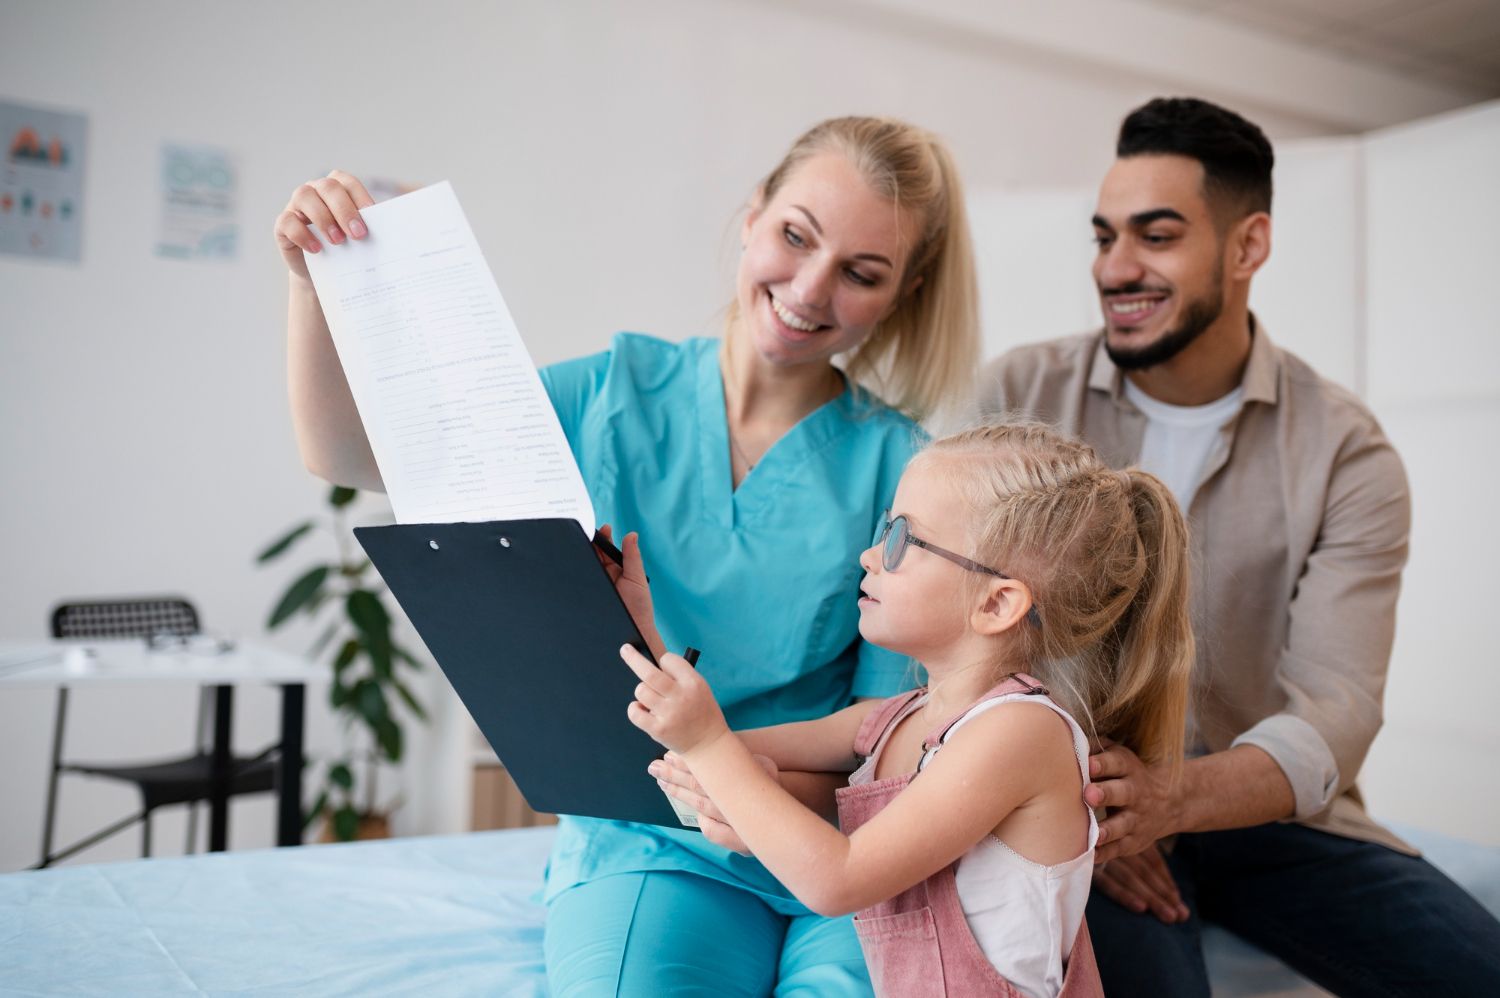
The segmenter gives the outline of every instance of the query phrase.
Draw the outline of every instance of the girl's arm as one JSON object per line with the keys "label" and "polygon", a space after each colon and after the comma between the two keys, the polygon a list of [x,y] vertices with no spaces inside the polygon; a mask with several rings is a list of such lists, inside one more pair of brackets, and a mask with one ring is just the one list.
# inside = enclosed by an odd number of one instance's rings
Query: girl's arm
{"label": "girl's arm", "polygon": [[680,755],[738,835],[775,876],[812,910],[830,916],[856,911],[896,895],[955,861],[995,828],[1011,811],[1047,790],[1040,774],[1048,768],[1034,764],[1039,752],[1066,752],[1071,759],[1072,746],[1050,708],[1031,704],[1006,704],[966,723],[915,781],[869,822],[848,837],[793,799],[754,761],[747,745],[730,733],[702,678],[677,656],[666,656],[659,670],[629,648],[621,654],[642,681],[628,712],[632,722]]}
{"label": "girl's arm", "polygon": [[[829,742],[821,748],[816,741],[824,737],[824,729],[803,727],[817,722],[802,722],[737,732],[753,755],[771,766],[771,775],[793,798],[828,822],[837,825],[836,790],[847,785],[848,774],[856,767],[858,759],[851,750],[860,722],[879,702],[858,703],[840,714],[849,714],[848,720],[828,727]],[[712,842],[743,853],[751,853],[750,847],[739,838],[686,764],[671,751],[647,768],[665,792],[699,812],[703,831]],[[822,765],[833,763],[838,767],[814,770],[783,768],[805,762]],[[801,743],[801,732],[809,732],[812,743]],[[834,721],[839,715],[820,720]]]}
{"label": "girl's arm", "polygon": [[781,770],[809,773],[848,773],[857,768],[859,761],[853,750],[858,731],[865,718],[881,704],[880,700],[858,702],[834,714],[810,720],[739,731],[738,736],[752,753],[766,756],[774,761]]}

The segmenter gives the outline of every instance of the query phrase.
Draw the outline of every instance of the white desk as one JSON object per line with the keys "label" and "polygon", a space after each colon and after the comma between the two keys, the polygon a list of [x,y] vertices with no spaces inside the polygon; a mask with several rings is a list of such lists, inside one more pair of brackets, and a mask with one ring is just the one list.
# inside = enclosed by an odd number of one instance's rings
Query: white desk
{"label": "white desk", "polygon": [[227,841],[227,786],[231,756],[232,688],[241,682],[278,684],[282,690],[280,757],[277,769],[277,845],[300,844],[305,685],[328,680],[328,667],[266,646],[237,641],[227,650],[219,652],[201,650],[201,646],[153,650],[141,639],[32,642],[0,641],[0,689],[39,686],[73,687],[154,682],[182,682],[215,688],[214,760],[226,778],[210,799],[209,850],[223,852]]}

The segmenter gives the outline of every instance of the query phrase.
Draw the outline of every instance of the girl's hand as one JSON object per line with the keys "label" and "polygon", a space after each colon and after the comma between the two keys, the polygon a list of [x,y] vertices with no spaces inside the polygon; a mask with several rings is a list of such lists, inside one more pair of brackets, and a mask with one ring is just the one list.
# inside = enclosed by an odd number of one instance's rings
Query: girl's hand
{"label": "girl's hand", "polygon": [[[698,812],[701,832],[708,841],[743,855],[753,855],[751,851],[704,790],[685,761],[670,750],[661,760],[653,761],[648,767],[648,772],[657,779],[659,786],[670,796],[690,806]],[[763,755],[752,756],[774,780],[779,780],[779,771],[775,761]]]}
{"label": "girl's hand", "polygon": [[680,656],[668,653],[660,656],[661,668],[654,665],[632,646],[625,645],[620,648],[621,657],[641,681],[635,689],[635,698],[626,710],[630,721],[659,743],[680,754],[701,750],[730,731],[707,683],[699,673]]}
{"label": "girl's hand", "polygon": [[337,246],[347,238],[362,239],[369,233],[358,211],[375,203],[363,184],[352,175],[334,169],[328,176],[304,183],[293,192],[287,205],[277,217],[273,230],[277,244],[291,273],[305,281],[310,280],[303,253],[319,253],[323,244],[307,229],[310,223],[324,239]]}
{"label": "girl's hand", "polygon": [[[665,645],[654,623],[654,606],[640,551],[638,533],[632,532],[626,535],[622,544],[623,566],[598,551],[599,561],[609,576],[641,635],[655,658],[660,661],[665,653]],[[611,527],[606,524],[598,528],[600,535],[614,544]]]}

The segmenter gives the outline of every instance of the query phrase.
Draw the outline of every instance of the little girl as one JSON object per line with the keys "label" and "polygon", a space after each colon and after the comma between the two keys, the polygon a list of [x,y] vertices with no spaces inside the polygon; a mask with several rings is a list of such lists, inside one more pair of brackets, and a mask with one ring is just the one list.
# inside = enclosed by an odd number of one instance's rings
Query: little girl
{"label": "little girl", "polygon": [[[861,555],[860,631],[865,639],[918,660],[926,669],[929,685],[883,702],[861,702],[829,717],[731,734],[705,680],[678,655],[662,655],[660,669],[627,645],[620,654],[640,679],[628,718],[675,754],[737,835],[800,901],[825,916],[852,912],[877,993],[912,998],[931,995],[1074,996],[1101,993],[1084,919],[1097,827],[1083,799],[1091,733],[1125,743],[1145,759],[1181,763],[1187,686],[1193,651],[1187,611],[1186,529],[1167,487],[1146,472],[1109,470],[1090,449],[1040,425],[986,426],[936,441],[910,462],[873,546]],[[837,799],[841,831],[791,797],[756,758],[760,754],[784,770],[853,772]],[[620,585],[638,617],[650,620],[649,592]],[[627,576],[640,580],[638,548],[630,542]],[[697,796],[665,781],[663,789],[692,804]]]}

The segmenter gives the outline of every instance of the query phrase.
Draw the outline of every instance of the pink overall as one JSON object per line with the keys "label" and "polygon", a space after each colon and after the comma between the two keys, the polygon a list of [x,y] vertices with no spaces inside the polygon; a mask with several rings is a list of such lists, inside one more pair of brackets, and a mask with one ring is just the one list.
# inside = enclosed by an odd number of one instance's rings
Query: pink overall
{"label": "pink overall", "polygon": [[[1024,997],[988,960],[971,931],[962,908],[955,881],[956,862],[891,899],[857,913],[854,922],[877,995],[898,998],[995,995],[1004,998]],[[914,773],[837,790],[839,821],[845,834],[852,834],[906,787]],[[1064,975],[1060,998],[1092,998],[1103,993],[1086,923],[1081,923]],[[918,689],[889,700],[865,720],[856,738],[856,753],[867,757],[883,750],[883,736],[903,716],[907,707],[925,691]],[[1047,691],[1027,676],[1009,676],[980,700],[1011,693],[1047,696]],[[944,723],[925,740],[924,752],[938,744],[962,714]]]}

